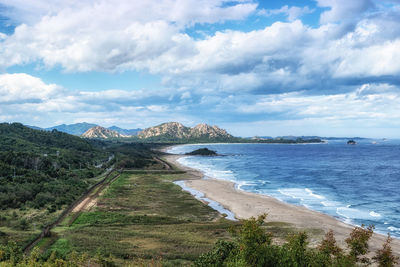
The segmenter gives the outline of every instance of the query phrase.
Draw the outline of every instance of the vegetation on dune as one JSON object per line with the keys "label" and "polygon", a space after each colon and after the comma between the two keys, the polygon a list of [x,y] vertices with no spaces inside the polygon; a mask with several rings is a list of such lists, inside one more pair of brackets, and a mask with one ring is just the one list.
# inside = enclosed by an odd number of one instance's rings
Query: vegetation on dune
{"label": "vegetation on dune", "polygon": [[314,267],[327,266],[336,267],[367,266],[374,262],[381,267],[390,267],[396,265],[398,259],[392,253],[390,246],[390,235],[382,249],[377,252],[375,256],[371,259],[365,256],[369,252],[368,247],[368,241],[372,235],[373,231],[373,227],[355,227],[346,241],[347,245],[347,250],[343,250],[338,247],[332,231],[328,232],[318,247],[314,249],[308,247],[307,236],[305,232],[296,233],[288,236],[286,244],[280,245],[273,244],[271,236],[262,226],[265,219],[265,215],[257,218],[253,218],[244,221],[242,227],[235,231],[231,231],[234,238],[232,241],[227,241],[221,240],[217,242],[212,250],[200,256],[193,265],[196,267],[224,266],[251,267],[262,267],[266,266],[287,267]]}

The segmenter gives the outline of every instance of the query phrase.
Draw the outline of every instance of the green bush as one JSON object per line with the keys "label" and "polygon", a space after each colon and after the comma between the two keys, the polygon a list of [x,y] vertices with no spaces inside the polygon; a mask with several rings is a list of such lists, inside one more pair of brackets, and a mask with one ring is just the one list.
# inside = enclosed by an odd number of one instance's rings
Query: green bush
{"label": "green bush", "polygon": [[289,236],[286,243],[282,245],[273,244],[270,233],[269,235],[262,226],[264,222],[265,215],[256,218],[252,218],[243,221],[241,228],[232,232],[234,239],[233,241],[218,241],[212,250],[200,256],[193,265],[196,267],[229,267],[234,266],[239,267],[265,267],[269,266],[284,267],[318,267],[322,266],[331,267],[351,267],[363,265],[368,265],[374,261],[381,267],[391,267],[395,265],[398,259],[394,256],[390,247],[390,235],[382,249],[377,251],[376,255],[371,259],[365,256],[368,252],[368,241],[373,233],[373,226],[367,227],[356,227],[346,240],[347,246],[347,253],[337,246],[333,232],[329,231],[317,248],[313,249],[308,247],[307,234],[303,232],[293,234]]}

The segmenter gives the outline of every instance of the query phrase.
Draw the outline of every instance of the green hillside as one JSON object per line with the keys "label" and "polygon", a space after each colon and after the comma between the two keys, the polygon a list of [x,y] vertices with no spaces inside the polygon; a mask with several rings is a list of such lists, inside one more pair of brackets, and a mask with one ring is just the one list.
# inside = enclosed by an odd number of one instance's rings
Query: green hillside
{"label": "green hillside", "polygon": [[85,190],[90,183],[86,180],[102,172],[102,168],[95,168],[99,163],[107,160],[108,154],[100,150],[81,138],[54,130],[51,132],[35,130],[16,123],[12,124],[2,123],[0,129],[0,209],[28,207],[39,208],[51,203],[51,210],[59,209],[63,205],[68,204]]}
{"label": "green hillside", "polygon": [[1,123],[0,128],[0,241],[11,240],[25,242],[32,234],[28,230],[36,230],[53,219],[65,207],[80,196],[90,185],[95,183],[98,175],[103,172],[106,165],[99,164],[108,160],[110,153],[97,148],[87,141],[75,136],[59,132],[55,130],[50,132],[31,129],[18,123]]}

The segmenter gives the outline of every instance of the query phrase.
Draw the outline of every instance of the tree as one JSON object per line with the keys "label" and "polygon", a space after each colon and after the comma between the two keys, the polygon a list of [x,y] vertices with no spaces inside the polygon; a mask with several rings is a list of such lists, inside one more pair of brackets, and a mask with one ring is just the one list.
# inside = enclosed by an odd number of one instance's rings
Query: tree
{"label": "tree", "polygon": [[[350,267],[361,266],[358,264],[368,265],[372,262],[370,258],[362,257],[368,253],[368,242],[373,233],[373,226],[365,227],[355,227],[346,241],[348,249],[346,254],[337,244],[333,232],[329,231],[316,249],[308,248],[307,235],[305,232],[294,233],[289,236],[286,243],[282,245],[273,244],[271,236],[263,227],[266,214],[257,218],[251,218],[247,220],[243,220],[241,227],[232,232],[234,238],[233,241],[218,241],[211,251],[200,256],[196,261],[194,266],[199,267],[204,267],[208,266],[217,267],[229,266],[240,267],[266,267],[270,266],[279,267],[318,267],[322,266],[329,267]],[[378,263],[380,267],[390,267],[395,265],[398,259],[393,256],[390,246],[390,236],[383,247],[373,259]]]}
{"label": "tree", "polygon": [[370,259],[363,257],[359,258],[369,252],[369,247],[368,242],[373,233],[374,226],[373,225],[369,226],[365,229],[363,224],[361,227],[355,227],[348,238],[345,240],[350,250],[350,252],[349,256],[354,258],[354,262],[360,261],[364,263],[369,263]]}
{"label": "tree", "polygon": [[399,257],[394,256],[392,250],[393,249],[389,246],[392,240],[389,233],[386,241],[383,245],[382,249],[378,250],[373,258],[373,260],[377,263],[379,267],[390,267],[394,266],[398,263]]}

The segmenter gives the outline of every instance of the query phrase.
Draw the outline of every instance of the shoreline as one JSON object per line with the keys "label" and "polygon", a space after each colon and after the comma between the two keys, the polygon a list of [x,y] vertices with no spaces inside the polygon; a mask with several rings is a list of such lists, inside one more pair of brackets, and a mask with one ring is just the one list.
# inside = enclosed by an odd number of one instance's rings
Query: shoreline
{"label": "shoreline", "polygon": [[[288,223],[299,231],[303,230],[312,233],[309,236],[310,245],[315,246],[320,242],[328,230],[333,230],[336,239],[340,247],[345,248],[346,246],[345,240],[354,228],[354,225],[347,224],[329,215],[300,206],[286,203],[269,196],[245,191],[238,189],[233,182],[224,180],[210,178],[204,179],[205,175],[199,170],[182,165],[177,160],[185,155],[175,155],[172,154],[163,156],[167,161],[188,173],[188,178],[184,180],[185,186],[192,189],[203,193],[205,197],[217,202],[225,208],[233,213],[237,219],[246,219],[267,213],[266,222],[281,222]],[[378,233],[374,233],[369,242],[369,248],[373,255],[375,251],[382,248],[387,236]],[[400,256],[400,239],[393,238],[391,245],[393,252],[396,256]],[[172,146],[163,149],[164,152]]]}

